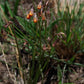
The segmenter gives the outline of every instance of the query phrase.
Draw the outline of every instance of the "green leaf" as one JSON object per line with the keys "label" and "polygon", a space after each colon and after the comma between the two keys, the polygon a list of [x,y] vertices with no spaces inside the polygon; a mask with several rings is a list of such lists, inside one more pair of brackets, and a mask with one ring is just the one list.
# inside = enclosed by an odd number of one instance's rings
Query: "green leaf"
{"label": "green leaf", "polygon": [[35,25],[34,26],[33,22],[28,22],[26,19],[16,16],[16,20],[17,19],[19,23],[23,28],[30,36],[35,37],[36,35],[38,36],[40,35],[36,32]]}
{"label": "green leaf", "polygon": [[72,64],[73,64],[74,60],[75,60],[75,56],[73,56],[69,61],[68,59],[67,63]]}
{"label": "green leaf", "polygon": [[47,28],[47,30],[53,28],[51,27],[55,26],[55,24],[62,20],[62,18],[58,18],[58,19],[51,23],[49,25]]}
{"label": "green leaf", "polygon": [[58,80],[60,81],[62,77],[62,70],[59,64],[58,64],[57,68]]}
{"label": "green leaf", "polygon": [[19,3],[21,0],[15,0],[14,7],[14,12],[13,10],[14,15],[18,15],[17,14]]}
{"label": "green leaf", "polygon": [[14,15],[12,11],[8,2],[6,0],[6,6],[7,4],[8,11],[11,17],[13,18]]}
{"label": "green leaf", "polygon": [[68,38],[67,37],[67,42],[68,44],[71,39],[71,33],[70,31]]}
{"label": "green leaf", "polygon": [[84,65],[79,63],[75,63],[73,64],[79,66],[84,67]]}

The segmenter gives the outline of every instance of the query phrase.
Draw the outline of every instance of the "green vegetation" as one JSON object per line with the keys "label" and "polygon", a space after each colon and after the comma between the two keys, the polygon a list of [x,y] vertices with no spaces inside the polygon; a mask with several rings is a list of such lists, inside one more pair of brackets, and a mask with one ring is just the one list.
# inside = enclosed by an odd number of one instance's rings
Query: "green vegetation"
{"label": "green vegetation", "polygon": [[[74,84],[72,83],[64,83],[64,77],[66,73],[71,72],[71,68],[69,67],[75,66],[79,66],[84,67],[81,60],[81,55],[84,55],[84,15],[82,11],[84,4],[80,4],[80,8],[79,8],[77,13],[75,13],[76,5],[74,6],[73,11],[72,9],[70,13],[70,10],[67,4],[65,12],[63,9],[61,12],[58,6],[58,12],[56,15],[53,11],[53,9],[50,9],[48,10],[47,5],[44,4],[43,10],[42,13],[43,15],[43,11],[45,13],[44,16],[39,16],[39,11],[41,14],[41,9],[36,9],[38,8],[33,9],[37,16],[34,16],[27,19],[25,17],[21,17],[17,15],[17,14],[19,3],[20,0],[16,0],[15,3],[16,4],[12,10],[10,5],[7,0],[4,3],[0,4],[0,37],[4,39],[5,39],[6,42],[9,41],[8,44],[12,45],[11,46],[15,47],[16,51],[16,57],[18,66],[17,67],[20,73],[19,74],[22,78],[25,84],[37,84],[37,82],[41,80],[43,84],[43,82],[45,79],[49,82],[51,81],[47,78],[49,75],[50,71],[55,70],[56,70],[54,75],[56,76],[58,82],[60,82],[57,84]],[[26,52],[27,65],[27,69],[23,63],[23,62],[21,54],[23,53]],[[33,19],[37,18],[37,22],[34,22]],[[13,46],[11,43],[11,42],[13,39],[14,43]],[[51,78],[53,74],[52,72],[50,77]],[[25,52],[21,52],[22,49]],[[47,15],[47,9],[48,11],[49,12]],[[4,54],[6,51],[7,50],[4,50]],[[26,69],[28,73],[26,73]],[[44,84],[48,84],[47,82]],[[42,18],[45,17],[44,19]]]}

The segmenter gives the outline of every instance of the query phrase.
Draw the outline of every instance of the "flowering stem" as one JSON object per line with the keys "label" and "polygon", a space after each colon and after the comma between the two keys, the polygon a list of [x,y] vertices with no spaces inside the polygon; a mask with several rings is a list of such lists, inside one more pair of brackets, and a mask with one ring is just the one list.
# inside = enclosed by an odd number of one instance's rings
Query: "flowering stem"
{"label": "flowering stem", "polygon": [[40,60],[41,58],[41,27],[39,28],[40,32],[39,31],[40,34]]}

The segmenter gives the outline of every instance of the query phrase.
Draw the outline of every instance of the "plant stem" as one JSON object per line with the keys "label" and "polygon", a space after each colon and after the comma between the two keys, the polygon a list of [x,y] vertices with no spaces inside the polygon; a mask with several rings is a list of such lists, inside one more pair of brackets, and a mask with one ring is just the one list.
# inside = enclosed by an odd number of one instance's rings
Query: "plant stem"
{"label": "plant stem", "polygon": [[14,34],[16,47],[16,57],[18,64],[20,74],[22,79],[24,79],[22,69],[22,60],[20,55],[19,48],[17,40],[15,33],[15,30],[13,25]]}

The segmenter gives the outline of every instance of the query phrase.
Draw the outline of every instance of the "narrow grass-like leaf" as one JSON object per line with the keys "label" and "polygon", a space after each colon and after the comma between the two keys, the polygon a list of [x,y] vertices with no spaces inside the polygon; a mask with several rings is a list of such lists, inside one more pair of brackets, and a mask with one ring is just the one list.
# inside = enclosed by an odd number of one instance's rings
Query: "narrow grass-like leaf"
{"label": "narrow grass-like leaf", "polygon": [[6,3],[8,10],[9,13],[12,18],[14,17],[14,15],[12,11],[8,2],[6,0]]}
{"label": "narrow grass-like leaf", "polygon": [[20,0],[15,0],[14,7],[14,12],[13,10],[14,15],[17,15],[18,8]]}

